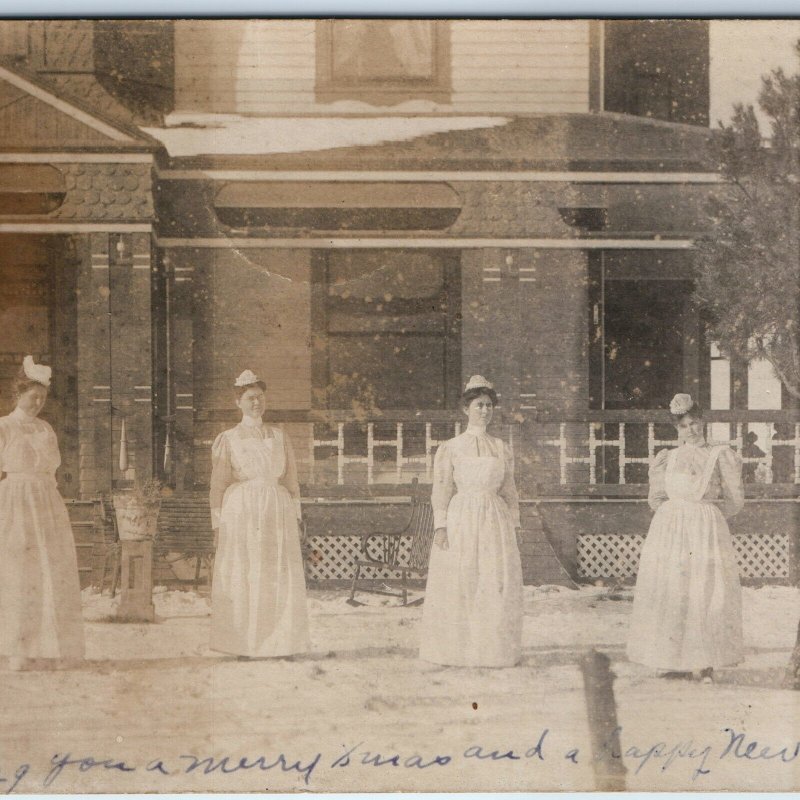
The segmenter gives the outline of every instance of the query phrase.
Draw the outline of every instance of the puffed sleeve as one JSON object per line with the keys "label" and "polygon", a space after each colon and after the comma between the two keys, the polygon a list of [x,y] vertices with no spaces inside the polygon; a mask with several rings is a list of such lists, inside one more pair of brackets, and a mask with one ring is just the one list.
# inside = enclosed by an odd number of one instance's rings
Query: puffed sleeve
{"label": "puffed sleeve", "polygon": [[431,503],[434,517],[434,529],[447,528],[447,513],[450,501],[455,492],[451,447],[450,442],[445,442],[438,447],[435,455],[433,467],[433,479]]}
{"label": "puffed sleeve", "polygon": [[717,464],[720,476],[720,482],[723,498],[719,505],[721,511],[726,518],[732,517],[742,510],[744,503],[744,494],[742,480],[742,461],[738,454],[731,449],[726,447],[720,451]]}
{"label": "puffed sleeve", "polygon": [[299,521],[302,517],[302,512],[300,490],[294,449],[288,436],[284,431],[283,435],[285,455],[285,470],[281,482],[290,494],[295,506],[296,516]]}
{"label": "puffed sleeve", "polygon": [[231,462],[230,442],[224,431],[216,439],[212,447],[212,471],[210,483],[210,502],[212,522],[213,529],[219,528],[221,510],[223,498],[226,489],[233,481],[233,470]]}
{"label": "puffed sleeve", "polygon": [[671,451],[668,449],[663,449],[658,453],[650,464],[648,477],[649,483],[648,504],[653,511],[657,510],[668,498],[665,487],[665,477],[668,457]]}
{"label": "puffed sleeve", "polygon": [[514,472],[514,459],[513,452],[510,446],[504,442],[500,441],[503,450],[505,471],[503,483],[499,490],[498,494],[506,503],[511,514],[515,529],[521,527],[520,519],[519,498],[515,483]]}

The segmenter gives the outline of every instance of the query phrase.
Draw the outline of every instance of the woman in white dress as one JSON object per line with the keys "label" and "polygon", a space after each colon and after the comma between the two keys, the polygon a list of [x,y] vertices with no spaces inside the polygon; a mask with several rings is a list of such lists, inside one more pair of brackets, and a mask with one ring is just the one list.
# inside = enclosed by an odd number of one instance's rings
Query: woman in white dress
{"label": "woman in white dress", "polygon": [[60,464],[60,454],[55,433],[49,423],[37,418],[47,398],[52,368],[35,364],[31,356],[25,356],[22,371],[15,384],[16,406],[10,414],[0,419],[0,538],[0,655],[7,657],[10,669],[51,668],[84,658],[84,644],[79,577],[74,539],[67,509],[57,489],[55,473]]}
{"label": "woman in white dress", "polygon": [[657,670],[665,677],[690,678],[695,671],[704,682],[712,682],[714,669],[736,664],[742,659],[742,618],[739,573],[726,518],[737,514],[744,505],[740,457],[727,446],[711,446],[704,441],[702,411],[688,394],[677,394],[669,407],[681,442],[677,448],[659,451],[650,468],[649,504],[655,513],[641,553],[628,644],[628,658]]}
{"label": "woman in white dress", "polygon": [[429,567],[421,631],[420,659],[444,665],[509,667],[520,661],[523,606],[521,565],[517,539],[520,522],[518,497],[514,481],[513,455],[508,444],[486,433],[498,398],[492,385],[480,376],[472,376],[461,399],[469,423],[464,433],[440,445],[435,456],[432,498],[435,532]]}
{"label": "woman in white dress", "polygon": [[299,525],[301,514],[299,487],[293,450],[286,433],[261,421],[266,407],[265,384],[247,369],[236,381],[237,405],[242,412],[242,422],[218,436],[212,447],[212,473],[210,491],[212,522],[218,537],[212,585],[212,613],[211,648],[242,658],[283,657],[308,651],[309,647],[308,617]]}

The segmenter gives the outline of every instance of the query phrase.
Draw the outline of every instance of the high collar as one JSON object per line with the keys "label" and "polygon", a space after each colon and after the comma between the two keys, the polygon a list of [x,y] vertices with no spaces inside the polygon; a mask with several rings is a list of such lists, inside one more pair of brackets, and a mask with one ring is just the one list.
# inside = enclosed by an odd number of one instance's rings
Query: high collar
{"label": "high collar", "polygon": [[465,433],[475,436],[487,435],[487,426],[479,424],[468,424]]}
{"label": "high collar", "polygon": [[26,412],[18,406],[13,409],[13,410],[9,416],[21,422],[28,423],[35,421],[38,417],[35,415],[31,415]]}
{"label": "high collar", "polygon": [[263,425],[263,421],[261,417],[254,418],[248,415],[243,415],[241,422],[241,424],[245,427],[255,428],[260,429]]}
{"label": "high collar", "polygon": [[682,446],[690,448],[701,449],[707,447],[707,442],[704,438],[696,442],[683,441]]}

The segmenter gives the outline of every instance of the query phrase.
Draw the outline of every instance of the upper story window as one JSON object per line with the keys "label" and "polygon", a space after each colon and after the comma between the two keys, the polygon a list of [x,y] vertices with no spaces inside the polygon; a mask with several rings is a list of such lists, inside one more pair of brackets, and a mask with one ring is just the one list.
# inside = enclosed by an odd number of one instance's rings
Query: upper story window
{"label": "upper story window", "polygon": [[709,28],[706,20],[606,20],[604,24],[605,37],[603,50],[605,110],[662,120],[706,126],[709,121]]}
{"label": "upper story window", "polygon": [[428,100],[439,103],[450,103],[451,83],[449,22],[436,20],[325,20],[317,22],[316,74],[316,93],[318,101],[356,100],[376,105],[392,105],[409,100]]}

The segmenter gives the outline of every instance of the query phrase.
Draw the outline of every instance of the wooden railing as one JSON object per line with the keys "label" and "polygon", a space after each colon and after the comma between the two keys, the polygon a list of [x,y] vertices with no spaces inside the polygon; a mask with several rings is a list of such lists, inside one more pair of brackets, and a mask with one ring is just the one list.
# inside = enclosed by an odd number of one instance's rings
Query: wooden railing
{"label": "wooden railing", "polygon": [[[647,483],[648,464],[660,449],[677,445],[676,432],[666,411],[589,411],[565,416],[541,414],[520,424],[498,416],[490,431],[510,443],[516,455],[518,481],[522,493],[607,491],[637,494]],[[402,487],[415,479],[430,483],[436,447],[463,430],[466,418],[457,411],[434,410],[366,412],[334,410],[330,411],[276,411],[267,413],[266,420],[283,426],[292,438],[303,485],[310,487]],[[742,455],[746,483],[800,487],[800,411],[714,411],[705,413],[708,441],[728,444]],[[195,419],[194,463],[210,468],[209,450],[216,434],[239,421],[237,412],[198,412]],[[756,449],[747,440],[747,433],[757,434]],[[208,475],[196,475],[198,484],[206,483]]]}
{"label": "wooden railing", "polygon": [[[661,448],[677,446],[677,434],[667,413],[663,411],[595,411],[570,416],[566,419],[540,417],[537,422],[539,444],[556,451],[558,460],[558,483],[563,486],[575,484],[646,484],[646,467]],[[704,417],[707,440],[711,443],[726,444],[738,451],[744,463],[745,482],[768,484],[800,484],[800,411],[709,411]],[[747,434],[755,434],[756,442],[748,442]]]}
{"label": "wooden railing", "polygon": [[[282,425],[290,433],[299,465],[302,482],[308,485],[406,485],[416,478],[422,482],[430,482],[432,478],[433,460],[437,446],[463,431],[466,417],[455,411],[424,410],[419,412],[407,411],[358,412],[341,410],[269,412],[264,416],[267,421]],[[217,432],[236,423],[238,415],[225,412],[198,414],[195,429],[211,435],[199,436],[194,440],[196,460],[205,459]],[[493,428],[494,435],[503,437],[513,445],[515,426],[501,423]]]}

